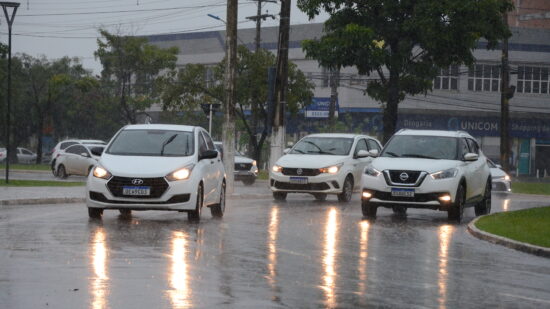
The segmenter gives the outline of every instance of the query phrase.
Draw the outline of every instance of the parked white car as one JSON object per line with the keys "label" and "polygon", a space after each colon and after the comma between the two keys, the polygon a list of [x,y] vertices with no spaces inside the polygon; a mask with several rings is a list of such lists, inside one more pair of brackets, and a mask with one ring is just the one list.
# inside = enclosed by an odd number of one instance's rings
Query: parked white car
{"label": "parked white car", "polygon": [[5,161],[7,156],[7,152],[6,148],[0,147],[0,163],[3,163]]}
{"label": "parked white car", "polygon": [[374,160],[365,170],[362,180],[362,212],[365,217],[376,217],[377,207],[385,207],[392,208],[395,213],[404,214],[407,208],[421,208],[447,211],[449,220],[461,221],[465,207],[475,207],[476,216],[489,213],[491,209],[491,177],[487,160],[475,139],[466,132],[458,131],[412,130],[404,129],[396,133],[385,146],[379,157]]}
{"label": "parked white car", "polygon": [[19,163],[25,164],[29,164],[36,163],[37,158],[37,154],[28,149],[20,147],[17,147],[17,158]]}
{"label": "parked white car", "polygon": [[101,140],[94,140],[86,139],[88,140],[74,139],[68,139],[60,142],[56,144],[56,145],[52,150],[50,166],[51,166],[51,170],[54,176],[57,176],[56,162],[58,157],[63,153],[65,149],[73,145],[78,144],[88,145],[95,146],[104,146],[107,144]]}
{"label": "parked white car", "polygon": [[494,191],[498,191],[511,192],[511,177],[503,170],[502,170],[501,166],[496,164],[488,158],[488,164],[490,168],[490,172],[492,177],[492,188]]}
{"label": "parked white car", "polygon": [[225,210],[225,174],[221,158],[208,133],[199,127],[176,125],[145,124],[125,126],[116,134],[106,148],[93,172],[88,176],[86,197],[89,217],[100,218],[104,209],[117,209],[124,215],[130,214],[132,210],[173,210],[187,213],[190,220],[200,220],[203,206],[208,206],[213,217],[222,217]]}
{"label": "parked white car", "polygon": [[365,135],[343,134],[312,134],[303,138],[290,149],[285,150],[286,154],[280,158],[270,170],[270,186],[275,200],[285,200],[288,193],[310,193],[318,200],[325,200],[328,194],[336,194],[340,202],[347,202],[351,199],[354,188],[360,188],[361,175],[365,167],[382,148],[380,142],[374,138]]}
{"label": "parked white car", "polygon": [[63,179],[71,175],[87,176],[95,165],[96,165],[100,157],[92,152],[92,148],[97,148],[94,152],[102,152],[105,146],[90,145],[86,146],[78,143],[68,147],[63,151],[60,154],[56,160],[55,166],[56,176]]}
{"label": "parked white car", "polygon": [[[243,154],[236,150],[234,158],[234,181],[242,181],[246,185],[253,185],[258,175],[258,170],[256,161],[243,155]],[[217,150],[221,153],[223,159],[223,146],[222,142],[214,142]]]}

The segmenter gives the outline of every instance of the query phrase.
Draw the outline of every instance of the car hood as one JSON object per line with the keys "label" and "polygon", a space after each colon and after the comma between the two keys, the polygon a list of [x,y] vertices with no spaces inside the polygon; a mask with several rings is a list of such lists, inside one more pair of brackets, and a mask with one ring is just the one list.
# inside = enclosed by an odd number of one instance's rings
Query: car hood
{"label": "car hood", "polygon": [[248,164],[246,163],[251,163],[254,161],[251,159],[246,157],[240,156],[235,156],[234,158],[234,162],[237,163],[243,163]]}
{"label": "car hood", "polygon": [[322,155],[291,154],[287,154],[280,158],[276,163],[278,165],[283,167],[294,168],[322,168],[341,163],[343,161],[348,157],[346,156]]}
{"label": "car hood", "polygon": [[438,160],[430,159],[408,158],[398,158],[380,157],[373,160],[372,165],[375,169],[380,171],[387,170],[411,170],[424,171],[430,173],[432,173],[451,168],[454,168],[458,166],[463,163],[461,161],[451,160]]}
{"label": "car hood", "polygon": [[193,157],[175,157],[141,156],[133,156],[111,155],[104,153],[101,157],[99,164],[115,176],[130,177],[162,177],[183,167],[193,163]]}
{"label": "car hood", "polygon": [[492,177],[492,178],[496,178],[505,177],[507,175],[502,169],[498,168],[490,168],[490,173]]}

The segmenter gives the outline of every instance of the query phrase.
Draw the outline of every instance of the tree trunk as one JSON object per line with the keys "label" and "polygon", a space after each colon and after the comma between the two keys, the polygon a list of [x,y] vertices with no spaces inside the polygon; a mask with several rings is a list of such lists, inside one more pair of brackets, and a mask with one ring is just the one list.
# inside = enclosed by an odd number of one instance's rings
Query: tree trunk
{"label": "tree trunk", "polygon": [[39,117],[39,121],[38,121],[36,134],[37,136],[37,145],[36,152],[37,156],[36,163],[38,164],[42,162],[42,141],[43,133],[44,119],[43,117]]}
{"label": "tree trunk", "polygon": [[340,72],[339,68],[334,68],[336,69],[331,69],[330,74],[330,82],[331,92],[329,108],[329,115],[328,119],[330,131],[334,130],[335,125],[337,116],[336,115],[336,110],[338,98],[338,92],[339,78]]}
{"label": "tree trunk", "polygon": [[398,116],[399,90],[399,73],[397,69],[390,68],[390,74],[388,84],[388,100],[384,109],[383,118],[383,144],[386,144],[395,132]]}

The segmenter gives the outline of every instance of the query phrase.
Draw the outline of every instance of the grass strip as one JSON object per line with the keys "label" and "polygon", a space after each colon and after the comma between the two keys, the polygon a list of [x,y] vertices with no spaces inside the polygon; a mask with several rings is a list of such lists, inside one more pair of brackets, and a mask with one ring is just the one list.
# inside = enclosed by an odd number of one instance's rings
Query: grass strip
{"label": "grass strip", "polygon": [[266,170],[259,170],[258,174],[257,179],[261,180],[265,180],[269,179],[269,172]]}
{"label": "grass strip", "polygon": [[86,182],[76,182],[54,181],[31,180],[10,180],[7,185],[5,179],[0,179],[0,186],[21,187],[40,187],[44,186],[59,187],[67,187],[84,186]]}
{"label": "grass strip", "polygon": [[546,195],[550,195],[550,183],[525,182],[516,182],[512,183],[512,193],[531,194]]}
{"label": "grass strip", "polygon": [[546,207],[534,208],[509,212],[496,213],[492,215],[479,219],[476,223],[476,227],[486,232],[518,241],[528,243],[534,245],[550,248],[550,207]]}

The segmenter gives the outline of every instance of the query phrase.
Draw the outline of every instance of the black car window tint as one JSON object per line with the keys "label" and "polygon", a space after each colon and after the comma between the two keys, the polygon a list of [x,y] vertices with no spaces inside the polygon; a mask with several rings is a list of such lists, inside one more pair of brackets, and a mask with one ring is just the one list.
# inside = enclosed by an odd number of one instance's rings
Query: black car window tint
{"label": "black car window tint", "polygon": [[370,138],[367,142],[369,150],[378,150],[380,152],[381,149],[378,143],[375,141],[371,139]]}
{"label": "black car window tint", "polygon": [[70,146],[77,144],[76,142],[65,142],[60,145],[60,149],[63,150],[69,147]]}
{"label": "black car window tint", "polygon": [[209,150],[216,150],[216,149],[212,140],[208,133],[204,131],[202,131],[203,136],[205,139],[207,146]]}
{"label": "black car window tint", "polygon": [[208,149],[207,145],[202,134],[198,134],[199,144],[198,143],[199,149],[199,154],[201,154],[202,153]]}
{"label": "black car window tint", "polygon": [[354,154],[356,155],[360,150],[363,150],[368,151],[368,149],[367,144],[365,139],[360,139],[357,144],[355,150]]}

